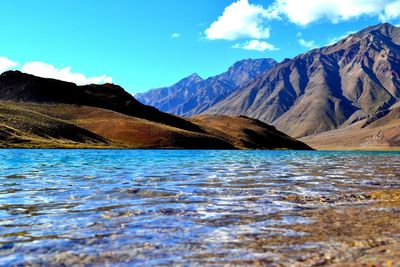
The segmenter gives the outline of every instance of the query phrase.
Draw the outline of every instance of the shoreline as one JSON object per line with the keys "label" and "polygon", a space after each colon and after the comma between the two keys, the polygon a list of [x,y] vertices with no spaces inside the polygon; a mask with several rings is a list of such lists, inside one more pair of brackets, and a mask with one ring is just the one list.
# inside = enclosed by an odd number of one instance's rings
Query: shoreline
{"label": "shoreline", "polygon": [[253,149],[239,148],[229,149],[207,148],[195,148],[197,149],[190,148],[168,147],[130,147],[108,146],[75,146],[62,146],[58,147],[42,146],[0,146],[0,150],[17,150],[21,149],[26,150],[172,150],[181,151],[185,150],[194,151],[198,150],[200,151],[204,150],[217,151],[292,151],[327,152],[400,152],[400,148],[386,149],[362,149],[358,148],[350,149],[326,148],[322,149],[304,150],[300,150],[286,149],[285,148],[279,149]]}

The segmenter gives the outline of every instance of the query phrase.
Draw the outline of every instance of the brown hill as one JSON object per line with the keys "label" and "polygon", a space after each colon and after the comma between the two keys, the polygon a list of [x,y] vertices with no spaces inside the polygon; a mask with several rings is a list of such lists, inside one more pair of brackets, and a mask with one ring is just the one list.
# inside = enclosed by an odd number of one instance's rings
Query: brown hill
{"label": "brown hill", "polygon": [[280,130],[294,137],[301,137],[336,129],[347,124],[352,120],[362,119],[388,109],[400,100],[400,28],[387,24],[380,24],[351,35],[344,39],[332,45],[314,50],[278,64],[272,69],[209,109],[204,113],[232,115],[243,115],[258,119],[274,125]]}
{"label": "brown hill", "polygon": [[65,121],[26,109],[17,104],[7,103],[0,103],[0,147],[106,147],[111,144],[104,138],[87,130]]}
{"label": "brown hill", "polygon": [[218,115],[201,115],[193,118],[193,121],[202,126],[209,133],[227,141],[235,146],[235,147],[245,149],[274,149],[279,148],[283,149],[289,147],[296,150],[307,150],[311,148],[279,131],[274,127],[257,120],[248,118],[243,116],[237,117]]}
{"label": "brown hill", "polygon": [[17,105],[25,110],[40,114],[75,125],[102,137],[106,139],[111,147],[130,148],[177,148],[200,149],[234,149],[235,147],[220,138],[204,133],[193,132],[181,129],[139,118],[104,109],[91,107],[61,104],[3,103],[3,105]]}

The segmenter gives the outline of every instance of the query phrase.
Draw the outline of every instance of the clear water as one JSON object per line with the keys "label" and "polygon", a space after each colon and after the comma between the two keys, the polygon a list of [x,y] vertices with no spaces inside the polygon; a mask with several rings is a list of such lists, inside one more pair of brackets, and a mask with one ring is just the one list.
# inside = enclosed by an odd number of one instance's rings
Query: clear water
{"label": "clear water", "polygon": [[[224,264],[237,260],[250,260],[268,256],[258,253],[243,245],[243,238],[254,240],[275,235],[294,236],[304,234],[291,231],[284,226],[295,223],[311,223],[309,219],[302,216],[302,210],[311,208],[287,200],[285,196],[299,195],[316,196],[334,195],[345,192],[360,192],[375,188],[400,187],[400,153],[356,152],[230,151],[192,151],[90,150],[0,150],[0,266],[27,264],[45,265],[67,263],[125,265],[169,265]],[[275,255],[270,255],[272,262]]]}

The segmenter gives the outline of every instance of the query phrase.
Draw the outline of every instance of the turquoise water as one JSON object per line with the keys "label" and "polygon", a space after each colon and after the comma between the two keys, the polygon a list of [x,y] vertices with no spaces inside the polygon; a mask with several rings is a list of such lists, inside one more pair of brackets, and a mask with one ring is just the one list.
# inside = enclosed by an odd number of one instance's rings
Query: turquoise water
{"label": "turquoise water", "polygon": [[[243,245],[243,240],[250,241],[275,235],[294,236],[303,234],[287,229],[285,225],[296,223],[311,223],[307,217],[302,216],[302,210],[311,208],[287,200],[286,196],[327,196],[347,192],[363,192],[367,190],[400,187],[400,153],[387,152],[314,152],[270,151],[199,151],[85,150],[0,150],[0,266],[27,264],[48,265],[86,263],[92,265],[108,263],[112,265],[185,265],[230,263],[234,260],[249,260],[268,257],[279,260],[279,251],[274,254],[258,253]],[[296,248],[284,247],[282,251]]]}

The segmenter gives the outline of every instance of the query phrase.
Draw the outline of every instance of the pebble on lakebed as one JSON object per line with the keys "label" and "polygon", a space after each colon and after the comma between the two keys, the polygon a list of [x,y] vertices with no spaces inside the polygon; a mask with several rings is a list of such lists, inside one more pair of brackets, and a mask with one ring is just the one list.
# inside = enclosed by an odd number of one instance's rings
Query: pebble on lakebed
{"label": "pebble on lakebed", "polygon": [[304,204],[328,204],[347,203],[351,202],[351,203],[371,200],[378,201],[382,201],[387,202],[385,201],[395,202],[400,201],[400,189],[389,189],[387,190],[378,190],[365,193],[349,193],[340,195],[320,196],[307,196],[291,195],[284,197],[284,200]]}
{"label": "pebble on lakebed", "polygon": [[295,231],[307,233],[303,236],[294,238],[286,237],[277,237],[251,244],[255,247],[265,247],[267,241],[269,246],[274,245],[288,244],[301,247],[305,244],[321,244],[315,248],[306,248],[292,251],[291,259],[297,259],[293,263],[303,262],[306,266],[310,265],[349,266],[400,266],[400,215],[398,211],[400,207],[400,189],[385,189],[361,193],[349,193],[341,195],[325,196],[321,197],[292,195],[283,198],[288,201],[306,205],[310,204],[316,206],[304,210],[303,215],[312,220],[312,224],[295,224],[287,227]]}

